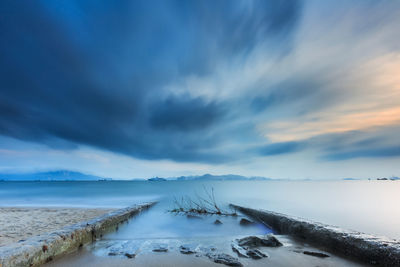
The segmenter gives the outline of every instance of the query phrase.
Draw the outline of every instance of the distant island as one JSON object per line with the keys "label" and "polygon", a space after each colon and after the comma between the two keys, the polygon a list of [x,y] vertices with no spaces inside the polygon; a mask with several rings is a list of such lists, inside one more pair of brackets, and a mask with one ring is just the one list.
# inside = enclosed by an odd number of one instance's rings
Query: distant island
{"label": "distant island", "polygon": [[164,178],[155,177],[147,179],[149,181],[166,181],[168,180]]}
{"label": "distant island", "polygon": [[107,178],[71,171],[65,170],[56,170],[58,171],[39,172],[33,173],[15,174],[0,174],[0,181],[109,181],[113,179]]}
{"label": "distant island", "polygon": [[182,176],[178,177],[162,178],[156,177],[148,179],[146,180],[151,181],[203,181],[236,181],[243,180],[250,181],[248,180],[257,181],[273,180],[270,178],[254,176],[256,177],[248,177],[239,175],[229,174],[225,175],[221,175],[203,174],[205,175],[197,176]]}
{"label": "distant island", "polygon": [[[157,182],[172,181],[271,181],[288,181],[291,179],[275,179],[266,177],[256,176],[247,177],[245,176],[232,174],[218,175],[209,174],[173,177],[169,177],[165,178],[156,176],[148,179],[139,178],[129,179],[123,179],[107,178],[83,173],[75,171],[65,170],[56,170],[54,171],[27,173],[0,173],[0,181],[101,181],[143,181]],[[370,178],[367,180],[390,180],[394,181],[396,180],[400,180],[400,178],[393,176],[389,178],[384,177],[382,178]],[[358,178],[343,178],[344,181],[363,180]],[[306,181],[312,179],[303,179],[300,181]]]}

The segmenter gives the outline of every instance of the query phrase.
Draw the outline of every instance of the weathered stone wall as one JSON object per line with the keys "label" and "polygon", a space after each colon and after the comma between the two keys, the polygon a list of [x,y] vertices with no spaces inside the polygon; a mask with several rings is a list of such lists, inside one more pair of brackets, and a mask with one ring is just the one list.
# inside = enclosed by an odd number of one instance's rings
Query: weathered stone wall
{"label": "weathered stone wall", "polygon": [[55,232],[30,238],[20,243],[16,243],[9,246],[0,248],[0,267],[29,266],[36,266],[52,260],[54,258],[74,251],[85,244],[92,242],[101,237],[105,233],[117,229],[119,223],[126,221],[131,217],[139,213],[143,210],[149,208],[156,203],[152,202],[133,206],[115,211],[89,221],[69,226]]}
{"label": "weathered stone wall", "polygon": [[332,252],[346,255],[367,263],[382,266],[400,266],[400,242],[396,240],[373,236],[358,232],[345,230],[338,227],[321,224],[295,217],[269,211],[252,209],[234,205],[232,207],[246,215],[268,226],[278,233],[290,235],[326,249]]}

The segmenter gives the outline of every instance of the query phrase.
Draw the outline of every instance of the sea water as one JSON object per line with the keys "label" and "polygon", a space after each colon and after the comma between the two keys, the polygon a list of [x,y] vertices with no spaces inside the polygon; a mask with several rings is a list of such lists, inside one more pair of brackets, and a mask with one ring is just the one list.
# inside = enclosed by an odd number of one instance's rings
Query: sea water
{"label": "sea water", "polygon": [[174,208],[174,200],[189,197],[195,200],[199,197],[208,197],[206,192],[213,190],[217,204],[222,208],[229,211],[228,204],[232,203],[248,207],[264,209],[300,217],[319,222],[376,235],[400,239],[400,185],[400,181],[165,181],[156,182],[142,181],[102,181],[100,182],[0,182],[0,206],[75,207],[111,207],[120,208],[141,202],[158,201],[157,205],[134,220],[114,234],[108,237],[117,239],[121,237],[132,238],[171,238],[185,236],[207,236],[228,235],[240,229],[242,235],[248,232],[254,234],[269,233],[269,229],[258,226],[247,228],[243,227],[237,228],[237,219],[230,217],[223,217],[224,227],[217,228],[212,224],[216,216],[207,216],[202,219],[188,218],[183,215],[175,215],[167,211]]}

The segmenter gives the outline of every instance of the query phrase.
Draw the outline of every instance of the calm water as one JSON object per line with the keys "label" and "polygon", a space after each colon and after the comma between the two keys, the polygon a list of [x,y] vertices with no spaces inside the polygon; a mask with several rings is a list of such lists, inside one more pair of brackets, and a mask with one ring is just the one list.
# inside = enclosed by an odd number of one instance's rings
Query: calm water
{"label": "calm water", "polygon": [[[163,238],[185,236],[222,235],[231,233],[236,230],[237,224],[232,218],[224,218],[224,226],[219,229],[210,223],[194,219],[189,220],[166,213],[166,210],[173,208],[173,197],[204,195],[204,188],[214,188],[216,198],[218,203],[225,207],[229,202],[250,207],[266,209],[306,218],[325,223],[369,233],[400,239],[400,182],[394,181],[290,181],[218,181],[214,182],[194,181],[175,181],[163,182],[131,181],[127,182],[116,181],[112,182],[0,182],[0,206],[56,206],[79,207],[123,207],[136,203],[155,200],[159,201],[158,205],[132,222],[129,227],[124,227],[114,236],[109,238],[118,238],[122,236],[132,238]],[[241,233],[248,231],[252,233],[265,233],[269,230],[258,226],[251,228],[240,228]],[[209,217],[205,219],[212,222],[216,217]],[[132,228],[141,230],[132,232]]]}

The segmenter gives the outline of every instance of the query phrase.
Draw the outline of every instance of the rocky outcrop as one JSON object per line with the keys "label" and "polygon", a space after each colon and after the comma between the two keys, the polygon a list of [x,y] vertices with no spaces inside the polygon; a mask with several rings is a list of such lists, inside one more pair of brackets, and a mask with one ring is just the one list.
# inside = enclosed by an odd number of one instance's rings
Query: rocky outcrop
{"label": "rocky outcrop", "polygon": [[206,255],[216,263],[224,264],[228,266],[235,266],[240,267],[244,266],[239,262],[237,258],[231,256],[231,255],[223,253],[210,253]]}
{"label": "rocky outcrop", "polygon": [[99,238],[105,233],[118,229],[118,224],[128,220],[128,219],[144,210],[149,208],[156,203],[152,202],[133,206],[115,211],[89,221],[69,226],[55,232],[30,238],[22,242],[5,247],[0,248],[0,267],[36,266],[52,260],[56,257],[69,253],[76,250],[86,244],[94,241]]}
{"label": "rocky outcrop", "polygon": [[155,252],[167,252],[168,250],[168,244],[154,244],[153,247],[152,251]]}
{"label": "rocky outcrop", "polygon": [[196,246],[187,244],[185,245],[181,245],[179,249],[182,254],[192,254],[196,253]]}
{"label": "rocky outcrop", "polygon": [[337,227],[326,225],[295,217],[269,211],[258,210],[231,205],[235,209],[269,227],[281,234],[292,235],[305,241],[336,253],[349,256],[369,264],[374,264],[382,266],[400,266],[400,242],[396,240],[373,236],[358,232],[345,230]]}
{"label": "rocky outcrop", "polygon": [[220,225],[223,223],[218,219],[217,218],[214,222],[215,225]]}
{"label": "rocky outcrop", "polygon": [[264,237],[250,236],[242,238],[238,240],[237,241],[239,246],[240,246],[246,249],[249,248],[264,246],[265,247],[277,247],[282,246],[282,243],[274,236],[270,234]]}
{"label": "rocky outcrop", "polygon": [[269,257],[268,256],[260,251],[261,250],[255,249],[250,249],[247,251],[247,255],[253,259],[260,259],[265,257]]}

